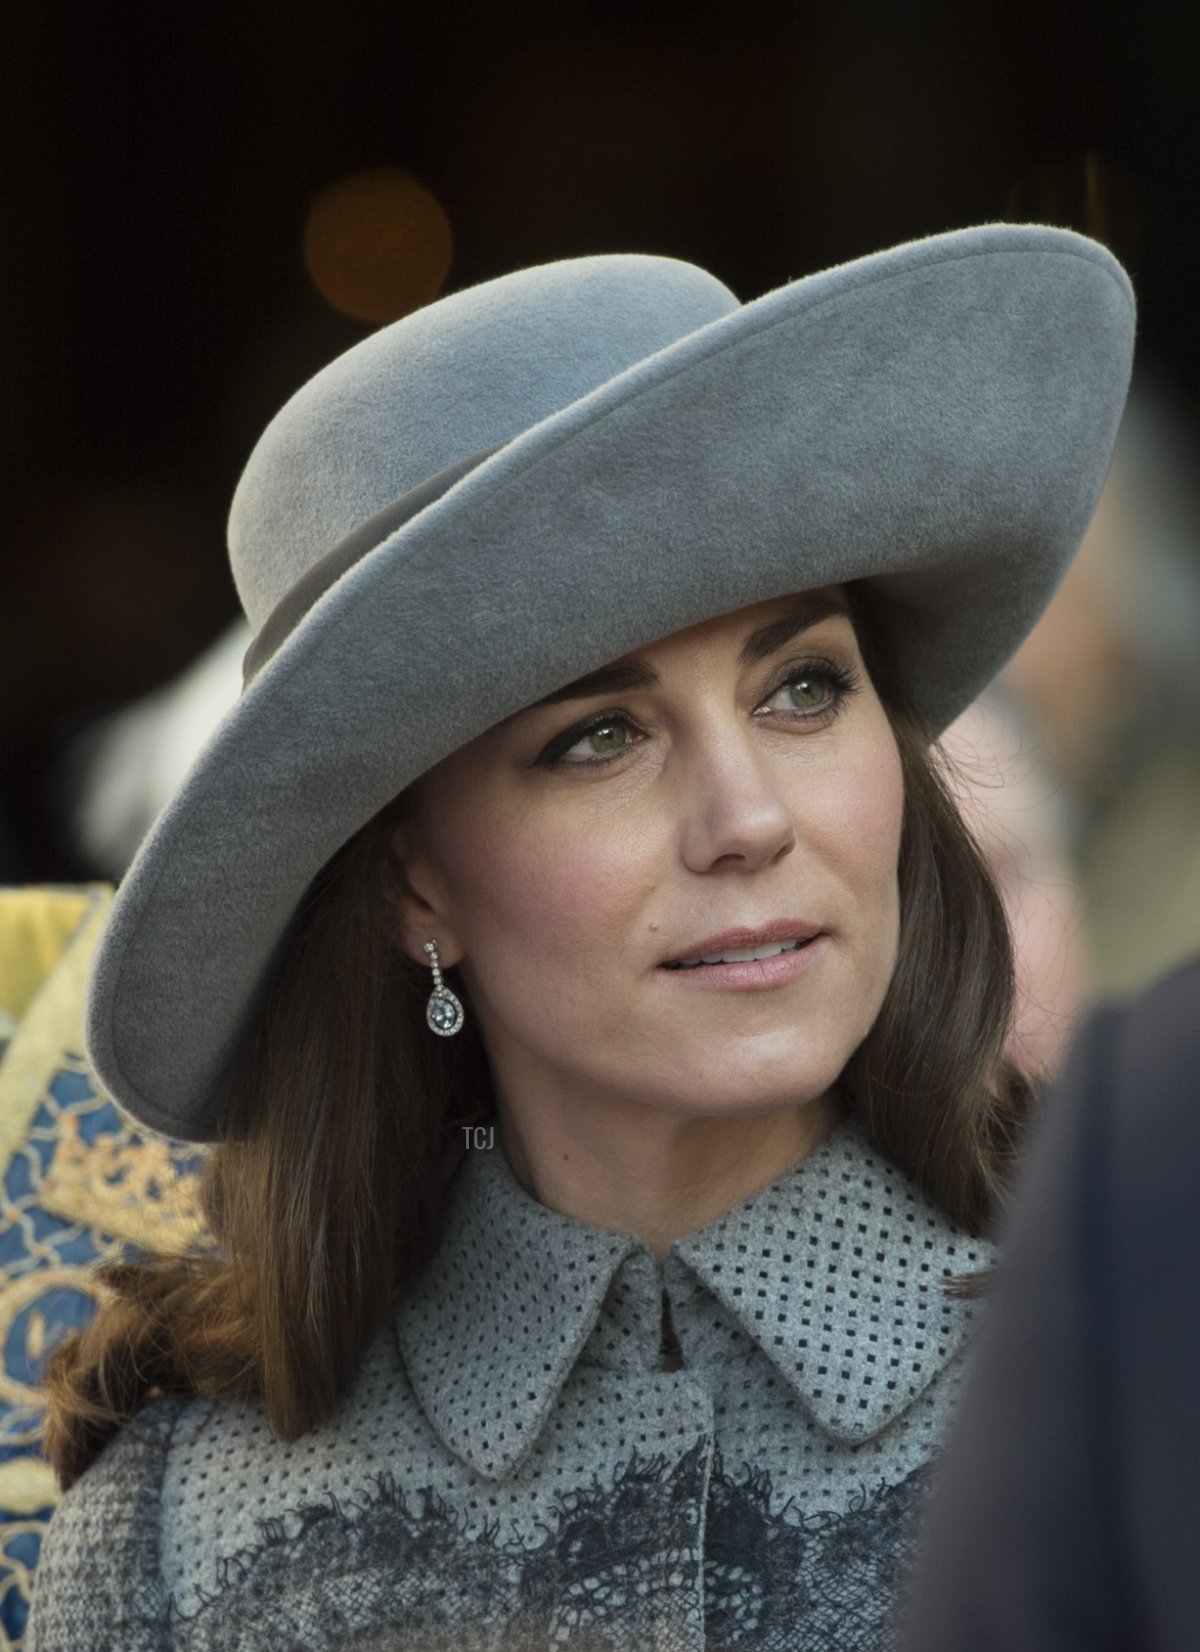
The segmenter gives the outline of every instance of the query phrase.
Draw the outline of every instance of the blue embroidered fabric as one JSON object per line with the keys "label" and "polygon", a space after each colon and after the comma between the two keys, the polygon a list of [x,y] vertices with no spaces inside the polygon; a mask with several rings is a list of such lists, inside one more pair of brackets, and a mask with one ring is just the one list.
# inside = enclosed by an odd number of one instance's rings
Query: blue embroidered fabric
{"label": "blue embroidered fabric", "polygon": [[0,1636],[5,1646],[21,1647],[41,1544],[60,1495],[39,1447],[43,1404],[37,1387],[47,1355],[64,1335],[87,1324],[98,1304],[94,1264],[132,1255],[142,1248],[195,1242],[204,1232],[195,1201],[195,1180],[204,1158],[195,1147],[139,1133],[98,1086],[82,1054],[83,985],[94,942],[112,894],[106,885],[83,888],[0,890],[0,1349]]}

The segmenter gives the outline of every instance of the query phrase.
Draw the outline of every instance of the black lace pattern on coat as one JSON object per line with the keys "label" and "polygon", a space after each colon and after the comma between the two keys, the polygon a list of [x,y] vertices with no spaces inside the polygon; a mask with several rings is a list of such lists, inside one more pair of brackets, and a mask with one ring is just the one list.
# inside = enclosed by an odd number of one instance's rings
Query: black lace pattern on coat
{"label": "black lace pattern on coat", "polygon": [[346,1652],[452,1652],[518,1652],[561,1647],[567,1652],[676,1652],[702,1644],[708,1652],[886,1652],[889,1622],[909,1561],[926,1469],[893,1486],[865,1488],[846,1511],[805,1516],[792,1499],[773,1510],[770,1476],[761,1470],[730,1478],[714,1453],[702,1550],[697,1518],[708,1446],[703,1440],[677,1460],[635,1452],[611,1478],[560,1494],[548,1522],[522,1540],[501,1541],[495,1523],[482,1528],[432,1491],[405,1494],[385,1475],[353,1507],[328,1500],[261,1525],[261,1543],[224,1561],[212,1590],[194,1614],[171,1613],[172,1644],[187,1652]]}

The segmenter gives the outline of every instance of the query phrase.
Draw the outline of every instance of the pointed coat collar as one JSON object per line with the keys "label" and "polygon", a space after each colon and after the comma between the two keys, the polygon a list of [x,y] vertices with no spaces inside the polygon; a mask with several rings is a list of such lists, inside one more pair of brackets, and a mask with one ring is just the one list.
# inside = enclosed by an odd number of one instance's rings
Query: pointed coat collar
{"label": "pointed coat collar", "polygon": [[[670,1246],[664,1264],[638,1236],[592,1227],[542,1205],[519,1184],[501,1146],[470,1151],[452,1182],[440,1247],[396,1310],[399,1347],[419,1402],[446,1447],[481,1473],[496,1480],[513,1473],[530,1454],[576,1361],[643,1373],[660,1369],[659,1336],[664,1288],[688,1367],[689,1340],[711,1316],[713,1298],[783,1374],[819,1428],[848,1446],[873,1437],[911,1404],[962,1346],[977,1304],[944,1297],[944,1278],[985,1266],[995,1258],[991,1244],[966,1233],[867,1141],[856,1121],[849,1117],[818,1149],[731,1210]],[[592,1335],[603,1312],[623,1320],[618,1348]]]}

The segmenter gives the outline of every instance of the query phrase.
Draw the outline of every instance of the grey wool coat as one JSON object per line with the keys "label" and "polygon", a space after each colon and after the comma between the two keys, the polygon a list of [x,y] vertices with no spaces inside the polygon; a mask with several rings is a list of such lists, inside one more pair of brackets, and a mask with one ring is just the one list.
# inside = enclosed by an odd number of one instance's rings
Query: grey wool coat
{"label": "grey wool coat", "polygon": [[[943,1280],[991,1263],[991,1246],[964,1233],[866,1141],[850,1117],[812,1155],[657,1258],[639,1238],[586,1225],[541,1205],[518,1184],[500,1144],[469,1151],[451,1186],[441,1246],[377,1341],[335,1420],[288,1445],[276,1441],[258,1410],[170,1398],[148,1405],[67,1494],[51,1523],[35,1586],[28,1652],[317,1652],[392,1648],[674,1652],[880,1652],[889,1647],[930,1468],[954,1401],[977,1304],[944,1296]],[[664,1336],[677,1340],[683,1364],[666,1370]]]}

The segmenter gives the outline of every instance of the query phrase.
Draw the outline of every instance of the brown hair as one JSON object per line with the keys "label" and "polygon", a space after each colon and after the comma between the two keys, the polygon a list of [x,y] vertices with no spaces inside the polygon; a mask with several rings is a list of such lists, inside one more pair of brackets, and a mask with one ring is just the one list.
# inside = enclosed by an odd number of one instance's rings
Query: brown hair
{"label": "brown hair", "polygon": [[[486,1054],[470,1017],[454,1041],[433,1038],[423,1024],[429,977],[393,943],[387,902],[388,846],[403,797],[382,811],[339,851],[313,883],[272,980],[255,1009],[221,1084],[220,1141],[206,1168],[200,1195],[216,1249],[113,1265],[104,1272],[110,1296],[88,1328],[65,1339],[48,1361],[45,1446],[65,1490],[145,1400],[159,1392],[260,1399],[275,1433],[290,1440],[331,1415],[402,1287],[420,1271],[437,1246],[445,1191],[463,1155],[463,1126],[495,1115]],[[932,734],[891,677],[872,591],[850,587],[860,645],[899,744],[905,796],[899,863],[901,931],[897,966],[878,1018],[842,1073],[843,1094],[873,1142],[969,1231],[980,1234],[997,1216],[1033,1088],[1001,1054],[1014,1004],[1013,958],[1004,908],[981,855],[957,810],[929,746]]]}
{"label": "brown hair", "polygon": [[[896,966],[877,1020],[842,1072],[842,1090],[875,1148],[899,1165],[951,1216],[976,1235],[995,1225],[1005,1203],[1040,1080],[1021,1071],[1003,1051],[1017,1006],[1014,957],[1007,913],[982,851],[961,815],[947,781],[950,760],[935,744],[931,728],[903,692],[880,640],[879,600],[871,587],[849,587],[864,661],[884,703],[899,750],[904,783],[904,809],[898,872],[901,909],[901,936]],[[971,1294],[987,1279],[986,1272],[949,1285],[949,1294]]]}

